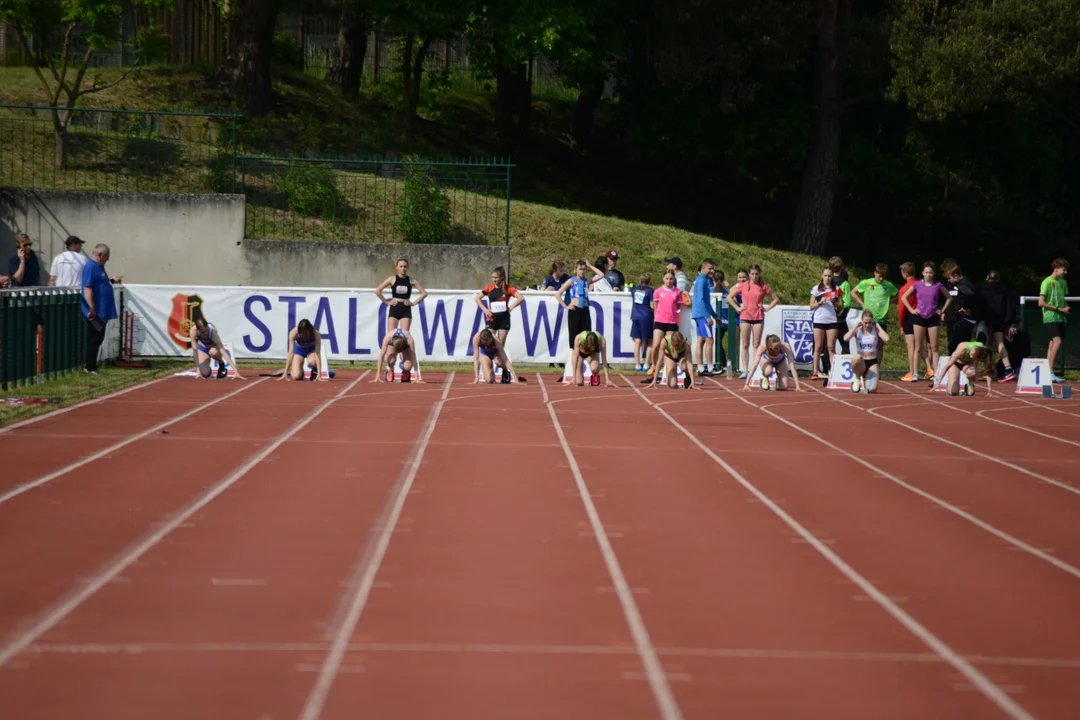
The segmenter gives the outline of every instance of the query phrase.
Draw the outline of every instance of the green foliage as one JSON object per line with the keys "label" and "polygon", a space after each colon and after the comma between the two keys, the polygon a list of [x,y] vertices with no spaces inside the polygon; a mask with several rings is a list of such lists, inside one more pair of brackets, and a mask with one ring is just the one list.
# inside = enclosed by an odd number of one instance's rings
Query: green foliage
{"label": "green foliage", "polygon": [[[395,225],[407,243],[418,243],[433,244],[442,242],[451,232],[450,199],[446,192],[437,184],[423,165],[407,165],[403,196],[398,211],[398,215]],[[411,157],[406,159],[414,162],[416,158]]]}
{"label": "green foliage", "polygon": [[893,29],[891,44],[897,70],[890,89],[890,98],[903,99],[926,120],[940,120],[952,113],[977,113],[998,102],[1031,109],[1042,101],[1045,93],[1053,92],[1064,83],[1074,83],[1080,72],[1080,0],[970,0],[936,11],[937,4],[926,0],[905,0]]}
{"label": "green foliage", "polygon": [[286,31],[274,31],[272,45],[272,57],[276,61],[298,69],[303,67],[303,50],[294,34]]}
{"label": "green foliage", "polygon": [[307,216],[313,216],[332,210],[341,202],[341,194],[336,182],[334,172],[327,168],[292,168],[285,172],[280,181],[280,193],[284,197],[286,208]]}

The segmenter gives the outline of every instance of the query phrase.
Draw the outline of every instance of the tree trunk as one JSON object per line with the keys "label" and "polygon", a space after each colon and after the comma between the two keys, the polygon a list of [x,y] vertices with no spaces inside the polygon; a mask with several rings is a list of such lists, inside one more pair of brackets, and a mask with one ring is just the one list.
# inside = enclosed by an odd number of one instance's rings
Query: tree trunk
{"label": "tree trunk", "polygon": [[815,135],[804,172],[799,203],[791,243],[791,250],[818,255],[825,254],[829,234],[837,181],[840,144],[842,97],[842,79],[840,55],[840,14],[842,7],[848,0],[817,0],[819,19],[814,93],[815,105]]}
{"label": "tree trunk", "polygon": [[343,4],[338,33],[336,51],[326,79],[337,86],[342,95],[350,95],[356,93],[360,88],[370,29],[370,17],[365,2],[357,0],[347,0]]}
{"label": "tree trunk", "polygon": [[61,118],[61,111],[54,109],[50,111],[52,121],[54,128],[54,138],[55,142],[54,153],[55,168],[60,171],[66,170],[67,148],[67,128],[73,113],[69,109]]}
{"label": "tree trunk", "polygon": [[8,24],[6,18],[0,20],[0,66],[6,66],[8,57]]}
{"label": "tree trunk", "polygon": [[416,38],[415,33],[408,33],[406,37],[405,49],[402,69],[405,107],[404,112],[404,123],[403,140],[407,142],[412,140],[415,134],[418,107],[423,76],[423,68],[427,52],[432,40],[428,37],[423,37],[414,56],[413,51]]}
{"label": "tree trunk", "polygon": [[272,109],[274,104],[270,64],[271,58],[273,34],[279,10],[280,0],[233,0],[237,21],[233,25],[238,35],[234,46],[234,56],[238,69],[238,82],[243,91],[247,112],[254,116],[264,115]]}
{"label": "tree trunk", "polygon": [[605,77],[603,73],[598,73],[589,86],[582,89],[575,105],[571,132],[575,145],[586,149],[591,143],[594,129],[595,113],[603,96]]}

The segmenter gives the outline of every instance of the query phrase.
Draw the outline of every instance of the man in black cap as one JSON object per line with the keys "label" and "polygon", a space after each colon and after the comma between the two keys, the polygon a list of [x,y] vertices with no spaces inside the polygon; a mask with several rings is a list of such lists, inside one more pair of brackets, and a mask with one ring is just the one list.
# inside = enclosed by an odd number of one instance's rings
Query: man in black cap
{"label": "man in black cap", "polygon": [[609,262],[609,266],[605,273],[605,278],[615,291],[622,291],[625,285],[625,279],[623,273],[616,269],[619,256],[615,250],[609,250],[605,256]]}
{"label": "man in black cap", "polygon": [[70,236],[65,240],[66,250],[55,257],[51,263],[49,285],[60,287],[82,287],[82,274],[87,258],[82,253],[83,241],[75,236]]}
{"label": "man in black cap", "polygon": [[664,260],[667,265],[667,270],[674,273],[676,281],[676,287],[683,292],[689,292],[691,287],[687,277],[682,271],[683,263],[680,257],[673,257]]}

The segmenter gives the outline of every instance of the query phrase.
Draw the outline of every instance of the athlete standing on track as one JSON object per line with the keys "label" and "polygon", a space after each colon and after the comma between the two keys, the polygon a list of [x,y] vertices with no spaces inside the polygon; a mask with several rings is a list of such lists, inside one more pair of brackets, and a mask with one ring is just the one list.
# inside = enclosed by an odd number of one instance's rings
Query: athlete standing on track
{"label": "athlete standing on track", "polygon": [[653,370],[651,378],[642,382],[652,385],[655,384],[655,380],[660,371],[661,361],[665,339],[678,330],[679,326],[678,310],[682,303],[683,293],[676,286],[675,273],[668,269],[663,276],[662,285],[654,291],[651,304],[654,314],[652,347],[650,349],[650,360]]}
{"label": "athlete standing on track", "polygon": [[[604,278],[604,273],[584,260],[578,260],[575,266],[575,274],[571,277],[558,289],[557,294],[558,301],[567,311],[567,325],[570,347],[573,352],[575,345],[575,340],[581,333],[592,329],[588,295],[592,285]],[[586,269],[591,269],[595,275],[590,279],[585,279]]]}
{"label": "athlete standing on track", "polygon": [[[911,313],[915,347],[920,348],[928,336],[929,348],[929,363],[925,379],[934,380],[939,357],[939,340],[940,326],[945,310],[953,300],[942,284],[935,280],[935,265],[929,261],[924,263],[922,270],[922,281],[917,282],[908,289],[900,299]],[[917,354],[912,355],[909,370],[913,377],[918,377]],[[938,307],[941,298],[946,300],[943,308]]]}
{"label": "athlete standing on track", "polygon": [[880,323],[875,320],[874,313],[869,310],[864,310],[862,314],[860,324],[848,331],[843,338],[845,343],[849,343],[851,338],[855,336],[857,353],[852,365],[853,376],[851,388],[853,392],[859,392],[861,388],[865,387],[867,393],[876,392],[878,384],[878,372],[874,369],[879,363],[879,341],[882,348],[889,341],[889,336]]}
{"label": "athlete standing on track", "polygon": [[219,366],[217,376],[219,380],[227,375],[226,361],[234,367],[236,379],[243,379],[233,359],[228,354],[214,325],[199,317],[192,323],[189,333],[190,341],[197,372],[197,378],[207,379],[211,376],[210,359],[217,359]]}
{"label": "athlete standing on track", "polygon": [[[392,332],[400,327],[408,336],[411,346],[412,340],[410,330],[412,315],[411,309],[427,297],[426,291],[417,280],[409,277],[407,273],[409,265],[408,260],[404,258],[399,258],[396,263],[396,274],[383,281],[374,291],[380,301],[389,306],[389,310],[387,314],[387,325],[388,333]],[[411,300],[411,293],[414,288],[421,294],[415,301]],[[383,289],[391,287],[391,297],[388,299],[383,296]]]}
{"label": "athlete standing on track", "polygon": [[[813,350],[813,369],[810,380],[819,380],[819,366],[823,369],[832,367],[837,337],[837,311],[842,302],[839,291],[834,287],[832,269],[827,267],[822,270],[821,282],[810,289],[810,301],[809,306],[812,311],[812,319],[814,343]],[[826,363],[820,362],[824,349],[826,356]]]}
{"label": "athlete standing on track", "polygon": [[289,335],[288,342],[289,349],[285,365],[285,370],[282,380],[304,380],[306,375],[306,367],[311,369],[311,380],[320,380],[321,335],[308,319],[302,319]]}
{"label": "athlete standing on track", "polygon": [[589,362],[592,386],[600,386],[600,381],[598,373],[602,366],[604,377],[605,387],[613,387],[608,374],[606,352],[606,341],[604,337],[590,330],[579,333],[573,340],[573,347],[570,360],[575,384],[579,386],[584,386],[584,377],[583,370],[585,361]]}
{"label": "athlete standing on track", "polygon": [[474,370],[475,384],[482,382],[488,384],[495,383],[495,366],[502,367],[502,384],[508,384],[517,382],[518,378],[515,371],[502,343],[495,332],[490,328],[485,328],[477,333],[473,339]]}
{"label": "athlete standing on track", "polygon": [[[741,344],[743,356],[747,355],[750,348],[759,346],[764,328],[764,315],[778,303],[779,299],[772,291],[770,287],[762,281],[762,271],[759,265],[755,264],[748,267],[748,282],[738,282],[730,291],[733,298],[738,298],[730,301],[740,318]],[[768,306],[763,306],[764,297],[772,297]],[[752,369],[739,377],[750,377],[753,373]]]}
{"label": "athlete standing on track", "polygon": [[[476,294],[474,301],[485,315],[487,328],[495,332],[501,345],[505,344],[506,338],[511,326],[511,312],[524,301],[517,289],[506,284],[506,273],[504,268],[500,266],[493,269],[491,277],[492,283]],[[486,296],[488,300],[488,307],[484,307],[482,300]]]}
{"label": "athlete standing on track", "polygon": [[[961,394],[960,379],[960,373],[963,372],[969,380],[970,394],[974,394],[974,383],[978,376],[980,368],[986,383],[988,396],[993,394],[992,388],[991,373],[993,363],[991,350],[979,341],[966,341],[959,344],[947,363],[942,367],[942,372],[946,379],[946,392],[953,396]],[[931,392],[935,391],[937,382],[931,385]]]}
{"label": "athlete standing on track", "polygon": [[764,342],[758,346],[754,354],[754,361],[748,371],[746,384],[743,389],[747,390],[759,364],[762,364],[762,371],[761,390],[769,389],[769,378],[775,374],[777,379],[776,386],[778,390],[786,390],[788,386],[788,378],[793,378],[796,391],[800,391],[799,379],[791,360],[796,356],[789,344],[785,343],[775,334],[771,334],[766,337]]}
{"label": "athlete standing on track", "polygon": [[415,350],[407,333],[399,328],[388,333],[384,339],[377,362],[375,374],[372,382],[383,382],[382,365],[385,359],[387,370],[386,382],[392,382],[395,362],[398,356],[402,356],[402,366],[401,383],[411,383],[411,371],[415,364]]}

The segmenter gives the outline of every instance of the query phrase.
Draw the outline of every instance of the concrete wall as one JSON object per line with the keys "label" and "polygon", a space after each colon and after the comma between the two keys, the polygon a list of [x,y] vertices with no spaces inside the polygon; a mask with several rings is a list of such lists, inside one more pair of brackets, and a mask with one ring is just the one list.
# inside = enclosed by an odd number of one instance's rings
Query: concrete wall
{"label": "concrete wall", "polygon": [[88,255],[96,243],[103,242],[111,247],[108,271],[132,283],[330,287],[373,287],[392,274],[396,258],[403,256],[410,260],[410,273],[426,287],[445,289],[476,288],[487,284],[491,269],[499,265],[509,268],[509,247],[501,246],[370,244],[245,240],[245,198],[241,195],[120,193],[0,189],[0,254],[5,274],[7,259],[14,251],[14,235],[24,231],[33,239],[46,283],[51,259],[64,250],[64,238],[74,234],[85,240],[84,253]]}
{"label": "concrete wall", "polygon": [[243,264],[246,274],[240,282],[246,285],[324,287],[374,287],[393,274],[397,259],[405,256],[409,261],[409,274],[427,288],[449,289],[480,288],[489,283],[491,270],[498,265],[509,268],[509,248],[505,246],[374,244],[329,242],[258,240],[246,240],[243,245]]}

